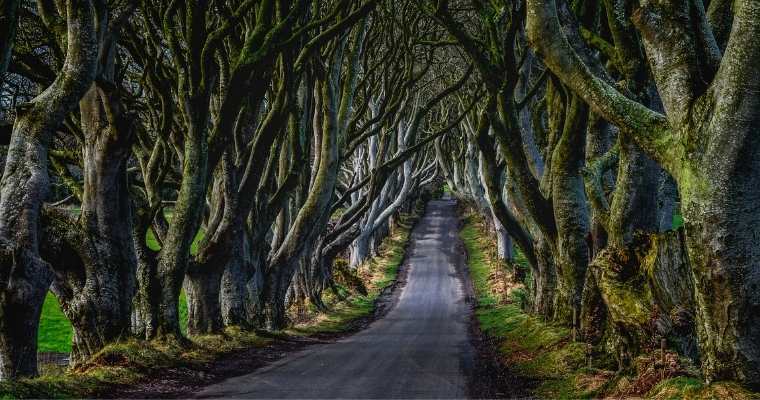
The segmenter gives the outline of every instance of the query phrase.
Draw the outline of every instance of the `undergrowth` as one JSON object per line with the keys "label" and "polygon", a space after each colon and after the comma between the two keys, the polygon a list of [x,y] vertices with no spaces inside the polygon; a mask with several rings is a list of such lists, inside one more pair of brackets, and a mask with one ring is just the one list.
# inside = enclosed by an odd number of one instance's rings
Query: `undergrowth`
{"label": "undergrowth", "polygon": [[[524,311],[526,289],[515,283],[509,285],[511,290],[504,290],[504,275],[515,271],[520,265],[509,265],[498,259],[493,238],[488,232],[481,217],[476,213],[466,209],[460,235],[467,249],[469,270],[477,299],[476,315],[482,332],[497,341],[502,363],[520,377],[538,382],[535,393],[538,397],[554,399],[623,398],[641,397],[659,399],[758,399],[758,395],[749,392],[733,382],[718,382],[706,385],[698,377],[678,376],[661,380],[658,373],[651,377],[652,356],[638,358],[636,372],[618,373],[609,369],[610,360],[584,343],[571,341],[572,332],[567,328],[547,322]],[[517,252],[516,262],[527,268],[524,258]]]}
{"label": "undergrowth", "polygon": [[[340,291],[353,294],[342,300],[334,294],[325,295],[325,301],[331,309],[331,313],[315,313],[313,318],[288,329],[288,333],[299,335],[308,335],[320,333],[338,333],[351,328],[354,320],[373,314],[375,307],[375,302],[384,290],[394,283],[404,258],[406,245],[408,242],[412,227],[417,217],[412,215],[402,215],[397,228],[384,240],[379,249],[378,256],[371,259],[359,266],[355,272],[357,278],[363,282],[367,294],[360,294],[356,290],[352,292],[344,285],[337,284]],[[336,260],[336,263],[346,264],[346,260]]]}
{"label": "undergrowth", "polygon": [[[416,215],[402,215],[399,224],[384,241],[377,256],[360,267],[358,273],[366,288],[366,294],[354,292],[344,287],[341,296],[329,296],[326,302],[331,309],[325,313],[314,313],[308,320],[277,333],[263,337],[254,332],[233,328],[228,329],[222,335],[191,336],[189,344],[161,341],[148,341],[132,339],[107,346],[86,363],[73,368],[43,368],[41,377],[0,383],[0,399],[25,398],[84,398],[107,397],[118,387],[127,387],[154,376],[159,376],[168,369],[187,369],[190,376],[202,370],[203,366],[227,355],[250,347],[262,347],[272,342],[274,337],[301,336],[342,332],[352,328],[353,322],[374,312],[376,300],[384,290],[394,283],[405,254],[405,250],[411,229],[421,211],[417,210]],[[46,341],[54,345],[49,351],[67,350],[71,346],[63,343],[66,337]],[[58,329],[66,330],[60,318],[52,322],[59,324]],[[47,306],[53,308],[58,302]]]}

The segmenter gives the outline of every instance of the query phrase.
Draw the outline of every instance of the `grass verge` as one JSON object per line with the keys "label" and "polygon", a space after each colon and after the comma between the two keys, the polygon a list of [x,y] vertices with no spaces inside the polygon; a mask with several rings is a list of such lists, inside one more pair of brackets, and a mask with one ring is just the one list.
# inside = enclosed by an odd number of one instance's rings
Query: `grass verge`
{"label": "grass verge", "polygon": [[[70,322],[61,309],[59,302],[53,294],[48,291],[43,307],[38,334],[38,352],[69,353],[71,350],[71,341],[73,333],[72,327]],[[180,327],[183,333],[186,333],[187,321],[187,305],[184,291],[180,293],[179,306]]]}
{"label": "grass verge", "polygon": [[[324,313],[313,313],[306,320],[276,335],[262,337],[255,333],[234,328],[227,329],[223,335],[196,336],[191,338],[190,345],[132,339],[106,347],[85,364],[73,369],[47,369],[40,378],[22,379],[11,382],[0,382],[0,399],[25,398],[91,398],[112,396],[115,387],[122,387],[136,384],[142,380],[161,375],[168,370],[186,369],[192,380],[192,374],[203,370],[203,366],[234,352],[253,347],[262,347],[273,342],[273,337],[294,336],[307,336],[339,333],[355,328],[354,322],[375,313],[376,301],[384,290],[394,283],[403,260],[411,229],[420,213],[419,209],[415,215],[401,215],[398,226],[384,241],[377,256],[360,267],[358,274],[367,290],[365,294],[356,293],[344,288],[341,298],[329,294],[327,301],[331,311]],[[65,338],[57,337],[53,340],[44,339],[53,346],[52,351],[58,351],[70,348],[63,344]],[[66,332],[65,323],[58,318],[47,320],[51,327],[45,330],[46,334],[54,331],[51,324],[58,324],[57,332]],[[57,308],[56,298],[52,297],[47,300],[55,303],[47,306]]]}
{"label": "grass verge", "polygon": [[[385,290],[395,283],[400,268],[403,262],[412,227],[418,218],[412,215],[402,215],[399,221],[398,226],[389,236],[385,238],[379,249],[378,256],[371,259],[357,268],[357,275],[366,287],[366,294],[353,293],[343,300],[338,299],[334,294],[326,294],[325,301],[332,311],[328,313],[313,313],[312,317],[290,328],[286,332],[293,335],[305,336],[323,333],[339,333],[353,328],[352,322],[369,316],[374,313],[377,300]],[[344,285],[338,285],[340,291],[349,291]]]}
{"label": "grass verge", "polygon": [[592,360],[587,355],[591,349],[584,343],[572,341],[570,329],[545,322],[535,316],[525,312],[520,306],[525,295],[524,288],[514,283],[505,285],[504,281],[513,268],[498,260],[493,239],[486,229],[482,219],[477,213],[466,209],[460,234],[467,251],[469,270],[477,299],[476,315],[482,332],[497,341],[502,364],[507,366],[518,376],[538,382],[534,394],[541,398],[564,399],[609,398],[696,399],[759,399],[758,394],[751,393],[732,382],[717,382],[706,386],[701,379],[685,376],[679,376],[660,381],[657,373],[652,378],[651,357],[643,356],[637,362],[637,369],[634,373],[620,374],[609,370],[609,360],[597,355]]}

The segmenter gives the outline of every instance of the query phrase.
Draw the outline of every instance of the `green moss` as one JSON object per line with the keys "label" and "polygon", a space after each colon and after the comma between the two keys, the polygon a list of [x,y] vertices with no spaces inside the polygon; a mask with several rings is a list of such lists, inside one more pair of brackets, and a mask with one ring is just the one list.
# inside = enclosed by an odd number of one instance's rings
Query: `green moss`
{"label": "green moss", "polygon": [[728,399],[738,400],[749,399],[760,399],[760,394],[748,391],[735,382],[715,382],[706,386],[700,379],[689,377],[685,377],[681,376],[665,380],[659,383],[646,394],[647,398],[659,400],[672,400],[681,399],[685,400]]}
{"label": "green moss", "polygon": [[603,287],[603,292],[607,297],[606,303],[611,314],[616,316],[616,320],[624,322],[630,326],[644,326],[651,319],[652,311],[648,305],[652,303],[650,290],[641,289],[647,287],[646,283],[638,279],[632,282],[628,282],[622,283],[613,279],[601,279],[599,283]]}

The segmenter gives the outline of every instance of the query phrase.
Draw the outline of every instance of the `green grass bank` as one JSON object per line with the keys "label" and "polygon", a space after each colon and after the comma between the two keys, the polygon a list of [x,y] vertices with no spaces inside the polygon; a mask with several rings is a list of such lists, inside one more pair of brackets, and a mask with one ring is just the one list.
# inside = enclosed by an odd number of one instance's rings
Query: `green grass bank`
{"label": "green grass bank", "polygon": [[523,311],[521,305],[526,297],[526,288],[514,281],[515,268],[527,268],[525,261],[518,253],[514,266],[497,259],[495,242],[478,213],[463,209],[460,235],[467,249],[469,270],[477,299],[476,316],[482,332],[496,340],[502,364],[518,376],[538,382],[534,392],[537,397],[552,399],[631,398],[676,399],[758,399],[758,394],[749,392],[732,382],[718,382],[706,385],[696,376],[675,376],[661,381],[659,371],[654,367],[657,354],[643,355],[637,360],[635,370],[622,373],[616,373],[613,360],[588,347],[585,343],[572,341],[572,333],[569,329],[549,323]]}

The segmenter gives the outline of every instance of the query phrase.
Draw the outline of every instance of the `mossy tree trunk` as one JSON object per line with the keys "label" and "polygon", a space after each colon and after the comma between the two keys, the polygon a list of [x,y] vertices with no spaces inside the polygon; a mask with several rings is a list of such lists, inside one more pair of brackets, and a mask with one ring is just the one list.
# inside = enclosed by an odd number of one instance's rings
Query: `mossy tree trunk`
{"label": "mossy tree trunk", "polygon": [[204,205],[207,180],[208,158],[208,145],[206,132],[209,116],[209,94],[203,92],[190,95],[185,101],[185,119],[188,126],[188,131],[185,137],[182,174],[182,181],[169,228],[158,258],[157,272],[161,288],[156,335],[177,338],[181,338],[178,310],[178,300],[189,261],[191,245],[199,229]]}
{"label": "mossy tree trunk", "polygon": [[760,224],[754,203],[760,194],[760,140],[757,133],[760,128],[760,96],[756,89],[760,82],[760,43],[751,39],[760,35],[760,5],[752,1],[738,1],[734,7],[733,28],[724,51],[718,46],[703,9],[694,4],[650,4],[634,13],[633,21],[642,35],[650,67],[655,78],[667,115],[662,115],[621,94],[597,68],[590,69],[569,44],[561,29],[557,9],[554,0],[528,0],[527,34],[532,44],[553,72],[596,111],[634,139],[645,152],[661,164],[676,180],[681,197],[688,251],[695,291],[697,328],[705,376],[711,381],[717,379],[738,379],[754,389],[760,387],[760,311],[760,258],[755,241]]}
{"label": "mossy tree trunk", "polygon": [[258,306],[257,302],[259,293],[263,285],[262,281],[266,255],[269,247],[265,247],[265,241],[264,236],[258,236],[254,233],[253,238],[247,233],[243,233],[238,239],[238,243],[234,245],[231,257],[224,271],[222,278],[220,306],[222,313],[222,319],[225,326],[237,326],[245,328],[251,328],[255,326],[255,317]]}
{"label": "mossy tree trunk", "polygon": [[559,139],[553,150],[550,169],[554,216],[557,226],[556,257],[558,283],[554,309],[554,319],[566,323],[578,324],[573,318],[580,314],[581,299],[589,257],[588,243],[586,239],[589,229],[589,215],[581,172],[586,154],[581,150],[585,147],[586,131],[586,124],[588,117],[587,107],[578,97],[571,95],[566,101],[564,109],[564,119]]}
{"label": "mossy tree trunk", "polygon": [[0,254],[0,282],[3,288],[0,294],[0,379],[10,379],[22,376],[32,376],[37,374],[37,332],[42,305],[52,279],[49,265],[40,258],[40,211],[47,194],[49,183],[47,160],[48,146],[55,131],[63,121],[66,114],[74,110],[79,100],[91,86],[95,76],[97,51],[96,22],[93,3],[87,0],[69,0],[64,3],[62,20],[66,28],[66,58],[62,69],[53,83],[29,103],[20,107],[14,126],[2,181],[0,185],[0,240],[2,247]]}
{"label": "mossy tree trunk", "polygon": [[[84,143],[82,152],[83,162],[83,186],[80,218],[69,225],[72,231],[61,235],[72,242],[68,246],[76,251],[80,261],[74,264],[64,263],[60,266],[57,258],[48,258],[57,274],[52,288],[72,324],[74,330],[71,363],[75,364],[86,360],[107,344],[128,336],[131,322],[131,306],[135,288],[136,256],[132,239],[132,216],[126,169],[134,135],[134,116],[125,111],[121,98],[121,82],[115,81],[116,44],[120,27],[131,16],[131,10],[124,11],[117,20],[112,20],[104,3],[96,7],[99,41],[98,70],[95,83],[80,101],[80,114]],[[65,231],[67,226],[58,226],[59,231]]]}

